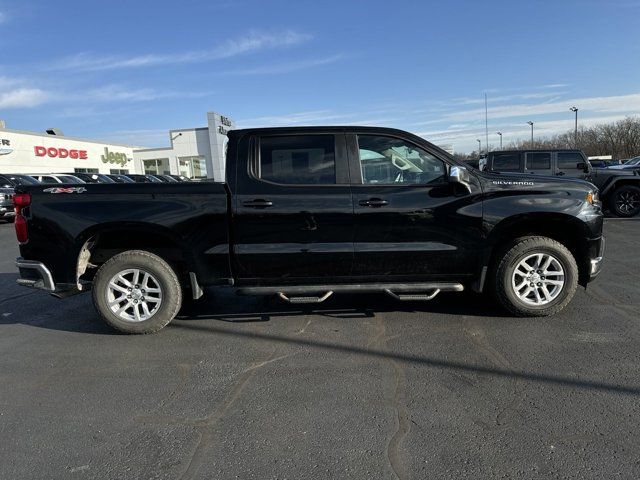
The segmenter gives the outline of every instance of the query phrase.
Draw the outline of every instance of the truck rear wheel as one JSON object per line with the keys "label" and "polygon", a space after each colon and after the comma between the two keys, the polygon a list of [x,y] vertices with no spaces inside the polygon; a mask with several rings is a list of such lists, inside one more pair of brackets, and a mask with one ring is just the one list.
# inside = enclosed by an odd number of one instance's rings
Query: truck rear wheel
{"label": "truck rear wheel", "polygon": [[495,279],[494,292],[501,305],[516,316],[548,316],[560,312],[573,298],[577,286],[578,270],[575,259],[569,250],[562,244],[549,238],[536,236],[522,239],[509,248],[497,266]]}
{"label": "truck rear wheel", "polygon": [[611,195],[610,198],[609,209],[617,216],[626,218],[636,216],[640,211],[640,188],[632,185],[627,185],[616,189]]}
{"label": "truck rear wheel", "polygon": [[93,302],[103,320],[115,329],[128,333],[144,334],[156,332],[169,323],[179,311],[182,301],[182,290],[177,276],[171,266],[158,256],[142,250],[130,250],[116,255],[103,264],[96,273],[93,283]]}

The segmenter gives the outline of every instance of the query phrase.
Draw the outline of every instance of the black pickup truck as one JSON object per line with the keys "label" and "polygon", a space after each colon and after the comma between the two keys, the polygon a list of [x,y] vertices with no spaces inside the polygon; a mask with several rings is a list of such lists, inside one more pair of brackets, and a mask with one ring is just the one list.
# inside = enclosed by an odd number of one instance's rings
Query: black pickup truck
{"label": "black pickup truck", "polygon": [[555,314],[569,303],[578,284],[585,285],[599,273],[604,248],[602,211],[594,186],[581,180],[520,175],[490,174],[469,170],[423,138],[395,129],[364,127],[302,127],[238,130],[229,132],[225,183],[107,184],[23,186],[16,188],[16,229],[22,257],[17,260],[21,285],[40,288],[61,297],[93,288],[93,303],[104,320],[117,329],[132,333],[150,333],[163,327],[177,315],[183,300],[200,298],[204,286],[232,285],[239,294],[276,295],[291,303],[319,303],[334,293],[381,292],[400,300],[430,300],[440,292],[491,291],[505,308],[517,315],[537,316]]}
{"label": "black pickup truck", "polygon": [[559,176],[582,179],[592,183],[598,188],[604,206],[608,208],[611,213],[619,217],[632,217],[640,214],[640,170],[629,169],[595,168],[591,165],[582,151],[576,150],[556,149],[558,150],[522,150],[489,152],[487,158],[480,161],[480,170],[500,173],[515,172],[530,175]]}

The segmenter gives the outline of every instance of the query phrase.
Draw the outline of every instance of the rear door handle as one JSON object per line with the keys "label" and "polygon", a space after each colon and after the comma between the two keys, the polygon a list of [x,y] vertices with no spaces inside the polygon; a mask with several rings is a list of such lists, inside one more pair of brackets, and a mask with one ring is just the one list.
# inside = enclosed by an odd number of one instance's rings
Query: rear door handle
{"label": "rear door handle", "polygon": [[359,205],[363,206],[374,207],[380,207],[388,205],[388,201],[378,198],[372,198],[368,200],[363,200],[359,202]]}
{"label": "rear door handle", "polygon": [[254,200],[242,202],[244,207],[253,208],[264,208],[273,206],[273,202],[263,199],[256,199]]}

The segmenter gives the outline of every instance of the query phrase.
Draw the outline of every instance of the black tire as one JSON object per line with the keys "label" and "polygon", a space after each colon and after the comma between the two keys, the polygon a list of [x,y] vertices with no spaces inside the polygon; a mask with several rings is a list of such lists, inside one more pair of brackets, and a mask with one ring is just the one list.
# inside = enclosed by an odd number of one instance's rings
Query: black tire
{"label": "black tire", "polygon": [[[564,245],[550,238],[538,236],[520,238],[507,249],[503,256],[497,260],[498,264],[495,273],[493,285],[493,292],[500,304],[507,310],[517,316],[546,316],[553,315],[564,309],[574,296],[578,279],[578,269],[575,259],[571,253]],[[533,254],[544,254],[552,256],[561,265],[564,272],[564,283],[553,300],[541,305],[534,305],[527,303],[518,296],[513,285],[514,273],[520,262]]]}
{"label": "black tire", "polygon": [[613,192],[611,193],[609,201],[609,208],[613,214],[618,217],[627,218],[633,217],[640,213],[640,188],[632,185],[626,185],[618,188]]}
{"label": "black tire", "polygon": [[[168,263],[158,256],[149,252],[140,250],[129,250],[116,255],[103,264],[98,270],[94,278],[92,293],[94,305],[103,320],[112,327],[122,332],[136,334],[147,334],[156,332],[164,327],[177,315],[182,303],[182,291],[180,283],[175,272]],[[161,301],[155,313],[152,309],[149,318],[141,320],[127,320],[120,317],[108,305],[109,283],[117,274],[129,269],[137,269],[152,276],[152,280],[160,290]],[[125,314],[134,311],[126,308]]]}

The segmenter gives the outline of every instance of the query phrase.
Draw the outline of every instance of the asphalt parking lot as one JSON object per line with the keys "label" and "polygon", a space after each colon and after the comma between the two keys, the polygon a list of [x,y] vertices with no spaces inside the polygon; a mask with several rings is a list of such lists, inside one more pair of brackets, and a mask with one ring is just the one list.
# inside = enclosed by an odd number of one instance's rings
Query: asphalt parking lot
{"label": "asphalt parking lot", "polygon": [[0,479],[76,478],[264,479],[365,478],[639,478],[640,470],[640,220],[606,220],[606,264],[599,280],[586,291],[580,289],[571,305],[557,317],[541,319],[511,319],[481,297],[469,293],[444,295],[429,303],[402,304],[374,295],[333,298],[318,308],[291,307],[276,300],[235,297],[226,292],[210,292],[207,299],[154,336],[129,336],[115,333],[99,321],[86,294],[63,300],[16,286],[13,262],[18,253],[11,224],[0,225]]}

